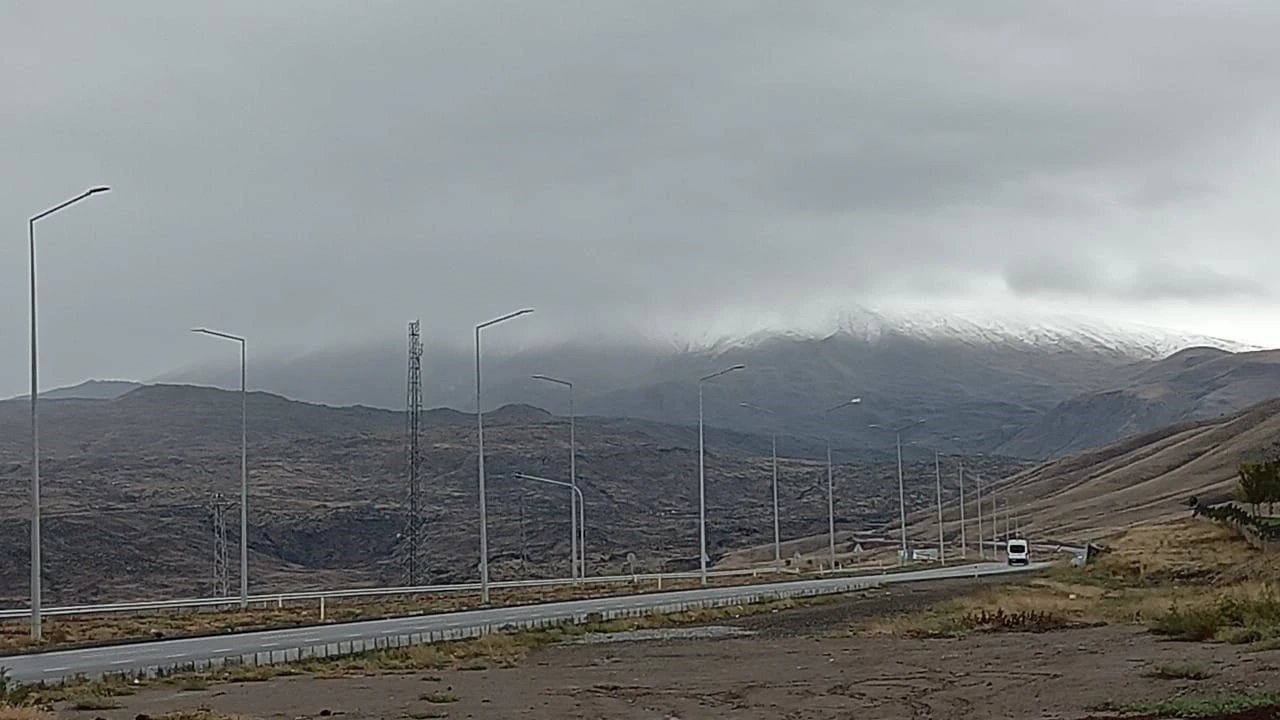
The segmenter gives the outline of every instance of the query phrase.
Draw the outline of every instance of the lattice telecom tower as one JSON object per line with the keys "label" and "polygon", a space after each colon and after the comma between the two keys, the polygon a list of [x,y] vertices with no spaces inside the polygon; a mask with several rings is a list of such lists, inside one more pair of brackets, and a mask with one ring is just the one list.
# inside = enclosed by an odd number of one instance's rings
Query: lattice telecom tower
{"label": "lattice telecom tower", "polygon": [[215,597],[226,597],[229,593],[228,570],[228,558],[226,528],[226,512],[228,505],[221,493],[214,493],[210,507],[211,511],[214,537],[213,580]]}
{"label": "lattice telecom tower", "polygon": [[423,350],[420,334],[420,320],[409,323],[409,343],[406,406],[406,443],[408,486],[408,511],[404,537],[406,543],[405,558],[405,580],[408,585],[415,587],[425,582],[425,565],[421,556],[421,508],[420,485],[422,401],[421,372],[421,358]]}

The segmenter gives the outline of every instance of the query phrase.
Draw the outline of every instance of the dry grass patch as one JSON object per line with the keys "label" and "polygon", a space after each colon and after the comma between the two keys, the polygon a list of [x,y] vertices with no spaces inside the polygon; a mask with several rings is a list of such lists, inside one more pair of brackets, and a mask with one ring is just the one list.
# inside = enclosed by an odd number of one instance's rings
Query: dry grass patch
{"label": "dry grass patch", "polygon": [[1175,603],[1164,613],[1155,618],[1151,625],[1153,632],[1179,640],[1228,642],[1234,644],[1249,644],[1280,639],[1280,592],[1270,583],[1246,582],[1222,589],[1212,596],[1200,598],[1193,602]]}
{"label": "dry grass patch", "polygon": [[990,617],[1026,618],[1025,627],[1055,628],[1142,623],[1168,610],[1170,599],[1167,593],[1151,588],[1122,589],[1101,587],[1077,580],[1073,582],[1052,578],[1036,578],[1024,583],[989,586],[973,593],[948,600],[925,610],[873,620],[858,627],[858,631],[869,634],[908,636],[952,636],[991,630],[1018,629],[1018,623],[993,622]]}
{"label": "dry grass patch", "polygon": [[1230,529],[1211,522],[1187,519],[1137,526],[1112,539],[1107,546],[1110,551],[1085,568],[1058,566],[1025,582],[990,586],[921,611],[873,621],[856,629],[863,633],[909,636],[953,636],[995,630],[1121,624],[1145,625],[1174,638],[1201,640],[1219,640],[1244,643],[1280,638],[1280,598],[1268,584],[1239,579],[1258,575],[1258,567],[1271,567],[1278,561],[1255,550]]}
{"label": "dry grass patch", "polygon": [[1213,522],[1191,518],[1174,520],[1135,526],[1105,543],[1109,551],[1079,573],[1095,584],[1108,585],[1118,583],[1125,586],[1180,584],[1207,584],[1256,565],[1263,557],[1232,529]]}

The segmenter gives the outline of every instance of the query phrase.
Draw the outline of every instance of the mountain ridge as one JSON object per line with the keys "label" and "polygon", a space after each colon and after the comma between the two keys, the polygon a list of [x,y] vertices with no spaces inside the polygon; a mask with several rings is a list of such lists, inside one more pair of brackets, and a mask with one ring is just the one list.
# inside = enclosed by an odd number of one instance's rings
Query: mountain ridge
{"label": "mountain ridge", "polygon": [[1005,481],[1015,501],[1025,502],[1028,521],[1048,533],[1105,533],[1138,522],[1171,518],[1189,512],[1186,502],[1190,497],[1231,497],[1240,463],[1275,456],[1280,429],[1280,398],[1272,398],[1227,416],[1176,424],[1015,475]]}
{"label": "mountain ridge", "polygon": [[[523,403],[565,412],[567,393],[530,379],[532,374],[546,373],[573,381],[578,409],[588,414],[690,425],[697,420],[697,378],[733,364],[745,364],[748,370],[716,379],[704,388],[705,416],[714,422],[746,432],[767,432],[775,422],[798,434],[834,436],[830,421],[815,415],[841,397],[863,396],[865,423],[849,417],[839,434],[870,446],[885,448],[887,438],[866,428],[870,424],[897,425],[924,417],[933,419],[921,437],[946,451],[993,452],[1057,404],[1080,394],[1102,391],[1127,384],[1145,368],[1143,357],[1119,350],[1095,348],[1086,340],[1077,346],[1024,344],[987,339],[968,343],[954,338],[935,339],[886,329],[871,340],[846,333],[807,338],[799,333],[758,335],[746,343],[721,344],[704,351],[668,351],[641,344],[582,346],[564,343],[505,354],[497,352],[485,356],[485,399],[492,404]],[[388,343],[345,350],[330,350],[277,363],[268,358],[257,359],[251,376],[256,385],[295,399],[338,405],[403,406],[403,350]],[[426,405],[474,409],[474,359],[469,352],[429,345],[422,362]],[[229,366],[225,372],[172,373],[182,381],[228,387],[239,379]],[[777,411],[776,420],[740,409],[742,401]]]}
{"label": "mountain ridge", "polygon": [[1000,452],[1025,457],[1048,458],[1106,444],[1111,441],[1173,424],[1232,414],[1259,401],[1280,396],[1280,350],[1265,350],[1242,353],[1225,353],[1215,349],[1198,347],[1184,350],[1146,367],[1124,386],[1100,392],[1082,394],[1061,403],[998,448]]}

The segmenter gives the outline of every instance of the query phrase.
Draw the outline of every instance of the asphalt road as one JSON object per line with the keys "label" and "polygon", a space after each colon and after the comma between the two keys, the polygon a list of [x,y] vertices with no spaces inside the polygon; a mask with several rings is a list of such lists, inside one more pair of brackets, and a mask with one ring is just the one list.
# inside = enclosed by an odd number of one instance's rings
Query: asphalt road
{"label": "asphalt road", "polygon": [[746,598],[756,594],[783,591],[834,591],[859,580],[875,583],[896,583],[1024,572],[1049,566],[1048,562],[1013,568],[1003,564],[989,564],[936,568],[908,572],[690,590],[507,607],[223,635],[208,637],[154,641],[111,647],[56,651],[29,655],[0,656],[0,668],[6,668],[11,679],[20,682],[54,681],[79,675],[96,676],[106,673],[136,672],[155,667],[170,667],[262,652],[291,650],[325,644],[378,639],[411,634],[465,629],[556,618],[573,613],[598,613],[623,610],[646,610],[678,603],[705,600]]}

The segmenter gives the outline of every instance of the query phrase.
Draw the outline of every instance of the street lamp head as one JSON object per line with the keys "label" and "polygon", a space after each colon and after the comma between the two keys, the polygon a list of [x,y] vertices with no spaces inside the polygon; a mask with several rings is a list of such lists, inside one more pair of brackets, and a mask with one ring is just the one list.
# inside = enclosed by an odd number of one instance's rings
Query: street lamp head
{"label": "street lamp head", "polygon": [[98,186],[92,188],[88,190],[86,194],[90,195],[109,191],[111,187],[105,186]]}
{"label": "street lamp head", "polygon": [[529,376],[533,379],[552,383],[571,388],[573,387],[573,382],[568,381],[542,374],[536,374]]}
{"label": "street lamp head", "polygon": [[848,404],[861,404],[862,402],[862,398],[860,397],[855,397],[850,400]]}
{"label": "street lamp head", "polygon": [[534,312],[534,308],[525,308],[520,310],[514,311],[504,315],[476,325],[477,332],[481,329],[489,327]]}
{"label": "street lamp head", "polygon": [[705,376],[699,379],[699,383],[705,382],[712,379],[722,376],[735,371],[746,369],[746,364],[736,364]]}

